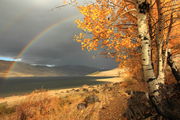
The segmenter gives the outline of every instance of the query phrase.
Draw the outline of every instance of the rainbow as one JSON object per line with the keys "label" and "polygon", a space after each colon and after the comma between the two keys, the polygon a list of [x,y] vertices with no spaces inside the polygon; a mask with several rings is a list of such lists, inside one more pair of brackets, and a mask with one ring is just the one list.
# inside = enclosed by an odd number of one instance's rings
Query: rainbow
{"label": "rainbow", "polygon": [[[60,25],[65,22],[69,20],[74,19],[80,15],[77,14],[72,16],[71,16],[64,19],[60,20],[55,23],[50,25],[43,30],[34,37],[33,36],[33,40],[32,38],[19,53],[15,58],[16,59],[21,58],[21,57],[30,47],[31,46],[37,41],[47,34],[48,32],[52,31],[52,30]],[[14,67],[16,63],[17,62],[13,62],[12,64],[6,72],[5,78],[7,78],[9,73],[10,73],[10,72]]]}

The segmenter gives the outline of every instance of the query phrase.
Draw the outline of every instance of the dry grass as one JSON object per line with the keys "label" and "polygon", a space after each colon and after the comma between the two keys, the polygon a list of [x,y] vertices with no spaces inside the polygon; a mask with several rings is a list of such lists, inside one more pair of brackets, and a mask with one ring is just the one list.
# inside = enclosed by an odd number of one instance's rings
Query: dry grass
{"label": "dry grass", "polygon": [[[107,80],[111,82],[116,80],[120,83],[110,83],[102,85],[93,86],[89,86],[85,85],[81,88],[76,89],[72,90],[68,90],[61,92],[56,91],[56,94],[52,95],[49,91],[45,90],[37,90],[28,95],[23,96],[17,101],[13,100],[17,103],[15,104],[17,105],[9,107],[6,102],[0,104],[0,120],[127,120],[122,116],[127,107],[127,102],[130,95],[125,91],[147,91],[147,85],[142,82],[142,74],[141,70],[139,66],[135,65],[132,69],[126,69],[126,71],[121,71],[121,77],[120,81],[118,77]],[[100,102],[96,102],[92,104],[88,104],[87,108],[79,110],[77,109],[77,105],[85,100],[86,96],[94,95],[98,96]],[[173,83],[173,77],[169,68],[167,74],[168,79],[167,83]],[[113,70],[108,72],[112,73],[116,72],[116,76],[119,73],[117,68]],[[105,72],[102,72],[100,75]]]}
{"label": "dry grass", "polygon": [[7,103],[5,102],[3,103],[1,103],[0,106],[0,114],[2,115],[6,114],[4,115],[9,114],[10,114],[14,112],[15,112],[15,107],[9,107]]}
{"label": "dry grass", "polygon": [[90,93],[86,94],[75,94],[77,95],[72,94],[64,97],[57,97],[49,95],[47,92],[41,91],[36,91],[27,96],[20,105],[18,105],[13,107],[14,109],[15,110],[11,112],[9,108],[8,109],[6,104],[0,105],[3,107],[0,107],[0,120],[77,120],[86,119],[82,116],[86,116],[85,112],[86,113],[90,113],[91,112],[87,112],[92,108],[90,107],[85,110],[83,114],[78,110],[77,109],[77,104],[83,101],[83,99]]}
{"label": "dry grass", "polygon": [[39,93],[33,93],[26,98],[20,105],[16,106],[16,108],[13,114],[4,116],[2,116],[1,120],[12,120],[10,119],[17,120],[60,120],[55,118],[58,114],[60,109],[59,106],[59,99],[56,97],[49,96],[46,92],[43,92]]}
{"label": "dry grass", "polygon": [[59,106],[59,99],[55,97],[52,97],[48,95],[47,94],[42,92],[43,93],[33,94],[26,99],[25,102],[18,106],[17,106],[16,110],[17,114],[17,119],[24,120],[56,120],[55,116],[56,117],[57,116],[60,109]]}
{"label": "dry grass", "polygon": [[[5,112],[2,114],[0,112],[0,120],[126,120],[123,116],[123,112],[124,112],[127,106],[127,100],[130,96],[125,92],[128,90],[135,90],[142,91],[146,90],[143,83],[140,83],[136,80],[130,79],[124,82],[116,83],[110,83],[102,85],[94,86],[83,86],[85,87],[78,89],[81,91],[77,92],[72,90],[71,92],[70,89],[67,95],[63,96],[59,94],[56,96],[49,94],[48,91],[36,91],[32,93],[22,100],[21,103],[16,106],[13,106],[14,110],[15,111],[9,112],[11,113]],[[83,102],[87,96],[91,96],[89,95],[95,95],[99,97],[100,102],[96,102],[92,104],[88,104],[87,108],[79,110],[77,109],[77,105]],[[95,88],[98,92],[92,92]],[[88,91],[83,91],[84,88],[88,89]],[[4,111],[4,107],[3,110],[1,111]]]}

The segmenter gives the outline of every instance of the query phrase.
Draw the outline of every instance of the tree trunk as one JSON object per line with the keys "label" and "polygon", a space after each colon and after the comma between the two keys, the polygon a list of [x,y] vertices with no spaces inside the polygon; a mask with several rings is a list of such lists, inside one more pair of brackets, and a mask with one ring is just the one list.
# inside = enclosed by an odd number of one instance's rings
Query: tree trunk
{"label": "tree trunk", "polygon": [[[138,29],[139,37],[141,41],[142,61],[143,72],[143,76],[144,80],[148,83],[149,91],[149,98],[146,100],[150,100],[152,107],[157,113],[159,115],[169,119],[170,118],[174,119],[178,118],[179,120],[179,114],[175,113],[180,113],[178,108],[175,107],[175,106],[177,102],[180,106],[180,102],[175,101],[179,99],[179,88],[177,91],[176,89],[180,87],[171,87],[170,85],[170,88],[175,88],[168,94],[169,96],[165,94],[168,93],[163,91],[167,89],[166,88],[164,84],[165,80],[164,76],[163,53],[162,54],[163,46],[163,34],[161,31],[163,27],[163,22],[162,20],[159,24],[159,31],[157,32],[158,48],[158,63],[159,61],[158,69],[159,67],[158,73],[159,73],[157,78],[156,78],[152,65],[151,52],[151,40],[148,25],[148,14],[147,14],[149,7],[149,5],[146,0],[137,0],[137,7],[138,15],[137,13],[138,25]],[[136,108],[140,108],[140,104],[139,103],[133,107],[136,111]],[[172,99],[171,94],[176,90],[177,95],[175,94]],[[132,108],[131,103],[130,105],[129,104],[131,110]],[[161,20],[163,16],[159,16]],[[171,108],[170,105],[174,105]],[[130,114],[130,118],[133,119]],[[131,113],[134,111],[130,110]],[[159,2],[159,0],[156,1]],[[139,97],[136,98],[139,99]],[[138,118],[134,118],[136,119],[138,119]]]}
{"label": "tree trunk", "polygon": [[150,94],[151,93],[155,94],[159,87],[159,83],[156,78],[152,67],[151,54],[151,40],[149,32],[147,17],[148,17],[147,14],[149,8],[148,6],[149,4],[145,1],[147,0],[137,0],[137,4],[138,16],[137,14],[138,22],[138,26],[139,38],[141,39],[142,55],[142,59],[143,75],[144,79],[148,84]]}
{"label": "tree trunk", "polygon": [[158,79],[159,83],[164,84],[165,82],[165,75],[164,66],[163,55],[162,50],[163,52],[164,37],[164,31],[163,33],[164,29],[163,31],[164,27],[164,17],[162,13],[163,12],[162,10],[162,6],[160,2],[160,0],[156,0],[158,15],[158,26],[157,30],[158,28],[156,35],[156,40],[158,44],[158,76],[157,81]]}
{"label": "tree trunk", "polygon": [[[157,33],[158,43],[159,43],[158,47],[159,65],[158,64],[159,69],[159,73],[158,78],[156,78],[152,67],[151,52],[151,39],[149,33],[148,22],[147,18],[148,18],[147,14],[149,6],[148,8],[148,4],[149,5],[146,1],[147,0],[137,0],[138,16],[137,14],[138,22],[138,26],[139,38],[141,39],[142,55],[142,61],[144,80],[148,83],[149,91],[149,97],[152,103],[158,114],[159,114],[165,117],[166,118],[179,118],[179,115],[178,117],[176,113],[174,116],[174,112],[179,112],[177,108],[174,106],[170,109],[167,101],[171,101],[167,98],[164,98],[163,94],[162,89],[165,85],[164,86],[165,77],[164,79],[163,60],[163,52],[162,54],[163,46],[163,33],[161,32],[164,23],[161,22],[164,22],[160,20],[159,27],[158,29],[161,30]],[[171,99],[173,104],[174,105],[178,102],[173,102],[172,101],[177,99]],[[161,17],[163,16],[158,16]]]}
{"label": "tree trunk", "polygon": [[[151,52],[151,40],[149,32],[148,23],[147,17],[148,18],[146,11],[147,13],[149,7],[144,7],[150,5],[145,1],[147,0],[138,0],[138,16],[137,14],[138,22],[138,28],[139,36],[141,40],[142,52],[142,63],[144,79],[148,84],[149,90],[149,96],[153,104],[156,109],[157,113],[164,115],[163,110],[162,100],[162,96],[160,92],[160,89],[164,84],[165,79],[164,78],[163,68],[162,51],[162,41],[158,43],[160,43],[158,49],[159,59],[158,57],[159,65],[159,74],[157,79],[155,76],[155,75],[154,71],[152,67]],[[145,8],[147,9],[143,10],[141,8],[141,5],[143,9]]]}
{"label": "tree trunk", "polygon": [[180,83],[180,72],[174,62],[172,58],[172,55],[169,51],[168,54],[167,62],[169,65],[174,76],[178,83],[179,81]]}

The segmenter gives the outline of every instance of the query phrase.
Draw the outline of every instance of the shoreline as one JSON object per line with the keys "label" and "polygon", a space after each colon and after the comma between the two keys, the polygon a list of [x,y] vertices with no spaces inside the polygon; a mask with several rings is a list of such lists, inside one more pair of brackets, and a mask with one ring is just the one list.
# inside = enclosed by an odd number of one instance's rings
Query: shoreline
{"label": "shoreline", "polygon": [[[2,90],[0,93],[0,99],[12,96],[20,96],[25,95],[37,90],[51,90],[68,89],[80,87],[87,84],[90,85],[92,85],[105,84],[103,83],[108,81],[99,81],[96,79],[108,79],[114,77],[112,76],[63,76],[59,77],[32,77],[27,77],[27,81],[23,79],[26,79],[26,77],[14,78],[9,78],[9,80],[18,82],[22,82],[21,83],[20,85],[17,85],[21,88],[16,88],[16,84],[15,87],[11,83],[6,82],[6,80],[2,80],[3,83],[4,81],[4,86],[2,86]],[[30,85],[31,87],[29,87],[28,83],[30,83]],[[23,86],[22,85],[28,86],[27,87],[27,88]],[[77,83],[75,82],[77,79]],[[7,87],[3,87],[7,85]],[[33,84],[36,86],[31,85],[32,84]],[[45,80],[45,82],[42,81]],[[56,83],[54,82],[55,80],[56,82]],[[42,86],[46,85],[45,86],[45,87]],[[37,86],[36,83],[36,82],[37,82]],[[59,84],[58,86],[56,85]],[[38,81],[34,81],[36,80]],[[54,84],[54,88],[53,86]]]}
{"label": "shoreline", "polygon": [[[16,105],[19,104],[29,96],[33,93],[38,94],[38,93],[42,93],[44,92],[52,96],[56,96],[57,97],[61,96],[61,97],[69,95],[67,94],[77,93],[81,93],[81,91],[80,90],[92,88],[96,88],[100,85],[98,84],[99,85],[85,85],[77,87],[67,88],[60,89],[46,90],[47,89],[43,90],[44,89],[40,90],[35,90],[29,93],[27,93],[20,95],[14,95],[6,97],[4,97],[0,98],[0,104],[6,103],[7,104],[10,106]],[[123,80],[123,78],[115,77],[111,77],[113,78],[100,79],[96,79],[96,81],[106,82],[109,83],[113,83],[122,82]],[[104,84],[99,84],[101,85],[102,85]]]}

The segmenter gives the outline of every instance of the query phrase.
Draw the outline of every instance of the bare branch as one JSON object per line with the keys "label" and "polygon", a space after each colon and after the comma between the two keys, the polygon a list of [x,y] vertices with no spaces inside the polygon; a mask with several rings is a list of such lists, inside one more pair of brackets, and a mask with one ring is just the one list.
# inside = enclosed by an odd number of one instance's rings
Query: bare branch
{"label": "bare branch", "polygon": [[169,25],[167,34],[166,38],[165,42],[166,40],[166,48],[165,53],[164,64],[163,68],[164,66],[164,70],[165,70],[167,63],[168,52],[169,46],[169,39],[172,28],[173,20],[173,13],[171,13],[171,16]]}
{"label": "bare branch", "polygon": [[136,9],[132,9],[128,10],[120,15],[118,16],[122,16],[130,12],[134,11],[138,12],[137,11]]}
{"label": "bare branch", "polygon": [[[174,8],[167,10],[161,13],[163,14],[170,11],[174,11],[176,12],[180,11],[180,9],[179,11],[180,7],[175,7],[177,8]],[[176,9],[178,11],[175,11]]]}
{"label": "bare branch", "polygon": [[76,0],[70,0],[70,2],[68,2],[68,3],[57,6],[56,7],[51,9],[52,10],[59,8],[64,7],[68,5],[73,5],[71,4],[76,3]]}
{"label": "bare branch", "polygon": [[175,4],[173,5],[163,6],[162,8],[174,7],[179,6],[179,4]]}
{"label": "bare branch", "polygon": [[[165,23],[169,22],[171,19],[172,18],[168,19],[165,21],[163,22]],[[156,27],[154,26],[160,21],[158,20],[157,22],[152,25],[152,27]],[[177,17],[173,17],[173,20],[180,19]]]}
{"label": "bare branch", "polygon": [[166,2],[162,2],[162,6],[164,6],[171,3],[176,1],[177,0],[173,0]]}
{"label": "bare branch", "polygon": [[[180,25],[180,23],[177,24],[173,23],[172,24],[171,29],[179,25]],[[169,28],[169,25],[165,27],[162,29],[164,30]],[[156,33],[154,31],[152,37],[154,38],[156,35]],[[175,25],[174,26],[174,24],[175,24]]]}

